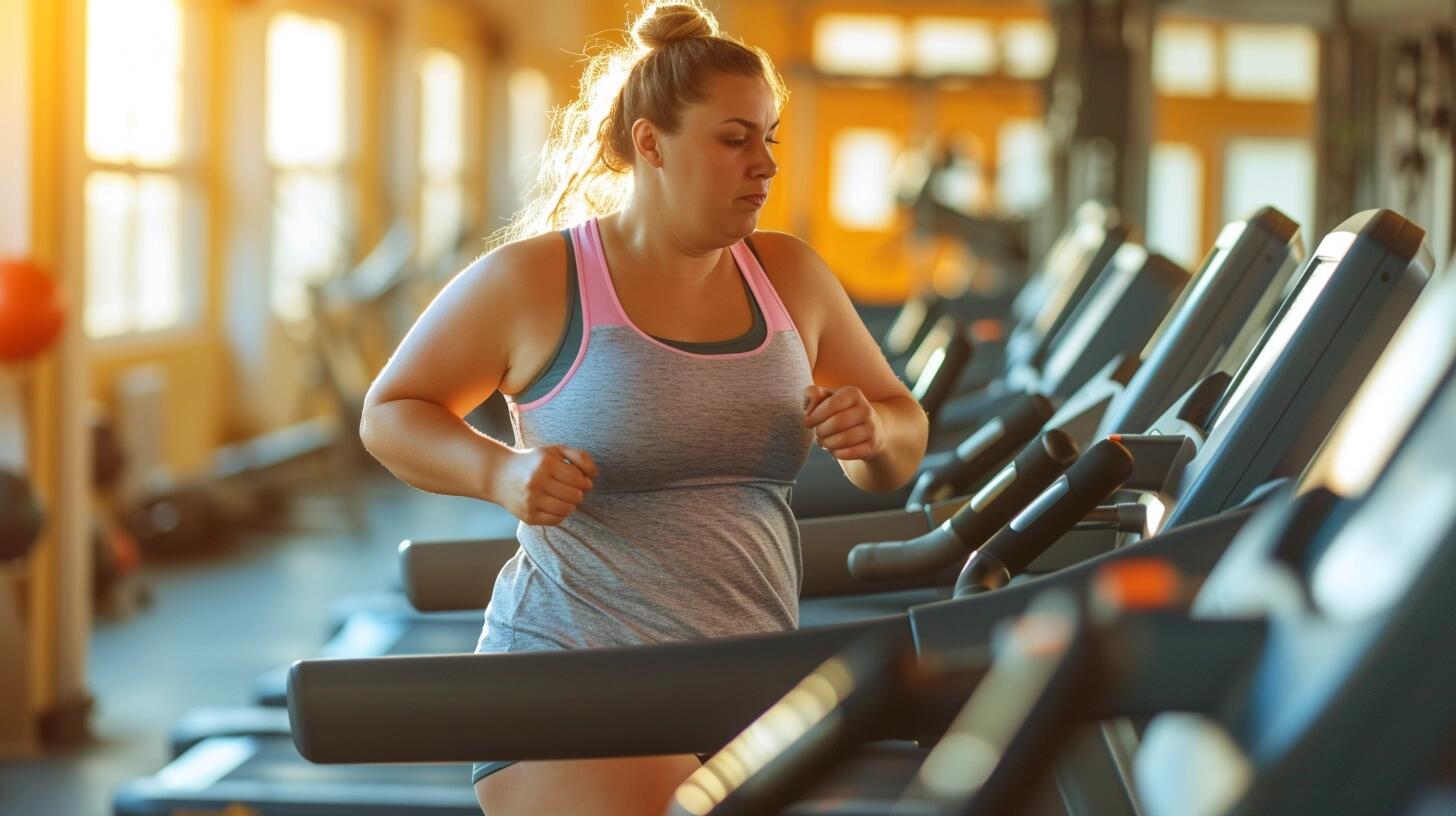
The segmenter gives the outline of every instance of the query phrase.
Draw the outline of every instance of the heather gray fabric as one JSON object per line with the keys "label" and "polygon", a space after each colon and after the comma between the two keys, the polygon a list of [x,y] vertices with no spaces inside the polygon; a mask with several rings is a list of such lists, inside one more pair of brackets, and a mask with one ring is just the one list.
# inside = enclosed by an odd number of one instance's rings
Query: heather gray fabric
{"label": "heather gray fabric", "polygon": [[[543,397],[564,380],[575,360],[580,345],[584,320],[578,293],[576,261],[569,230],[562,230],[567,246],[568,321],[551,361],[543,371],[517,398],[519,403],[527,404]],[[653,336],[656,340],[684,351],[710,355],[751,351],[761,346],[766,336],[767,324],[745,278],[744,286],[753,316],[752,326],[743,336],[727,340],[701,343],[674,340]],[[751,250],[753,242],[745,240]]]}
{"label": "heather gray fabric", "polygon": [[498,575],[477,651],[496,652],[630,645],[791,629],[797,625],[801,566],[797,525],[788,504],[788,492],[807,455],[813,434],[802,426],[802,392],[811,381],[807,358],[792,322],[752,254],[741,243],[732,250],[770,330],[759,348],[744,353],[704,355],[671,348],[640,331],[622,313],[604,265],[595,221],[571,230],[587,327],[584,350],[558,390],[540,401],[510,406],[518,447],[563,443],[589,451],[600,473],[585,501],[559,527],[518,526],[521,548]]}

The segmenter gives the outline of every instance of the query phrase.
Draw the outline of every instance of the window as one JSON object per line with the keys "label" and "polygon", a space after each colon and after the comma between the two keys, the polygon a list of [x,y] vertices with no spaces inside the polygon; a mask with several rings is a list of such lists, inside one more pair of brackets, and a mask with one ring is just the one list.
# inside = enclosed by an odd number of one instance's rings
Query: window
{"label": "window", "polygon": [[1311,101],[1315,98],[1317,86],[1318,43],[1313,31],[1300,25],[1229,25],[1225,30],[1225,46],[1224,71],[1229,95],[1237,98]]}
{"label": "window", "polygon": [[819,18],[815,26],[813,44],[814,63],[820,70],[830,73],[881,76],[895,76],[903,73],[906,64],[904,24],[900,18],[887,15],[858,15],[830,14]]}
{"label": "window", "polygon": [[1235,139],[1228,144],[1224,159],[1223,220],[1228,221],[1243,219],[1263,205],[1272,205],[1306,228],[1313,223],[1314,203],[1314,156],[1310,145],[1302,140],[1290,139]]}
{"label": "window", "polygon": [[896,158],[902,147],[896,134],[887,129],[847,128],[835,135],[831,150],[831,212],[838,223],[849,229],[872,230],[887,230],[893,225],[896,212],[893,190],[888,183]]}
{"label": "window", "polygon": [[948,137],[947,147],[950,151],[950,159],[929,181],[929,191],[931,198],[942,205],[959,212],[973,214],[984,212],[987,204],[986,183],[982,157],[984,152],[979,141],[972,133],[957,133]]}
{"label": "window", "polygon": [[271,303],[276,314],[286,319],[299,319],[307,313],[307,285],[335,274],[345,262],[351,227],[347,211],[345,108],[345,36],[341,25],[331,21],[284,11],[272,19],[267,35],[265,132],[267,157],[273,178],[273,217]]}
{"label": "window", "polygon": [[512,180],[517,191],[524,194],[534,179],[540,152],[548,137],[550,98],[549,84],[544,74],[536,69],[522,68],[513,72],[508,82],[510,144],[509,167]]}
{"label": "window", "polygon": [[1039,20],[1020,20],[1003,23],[1000,30],[1003,70],[1006,75],[1019,79],[1041,79],[1049,73],[1054,62],[1056,53],[1055,33],[1047,22]]}
{"label": "window", "polygon": [[1208,97],[1216,92],[1219,82],[1217,70],[1217,42],[1213,28],[1207,24],[1175,23],[1158,23],[1155,30],[1153,44],[1153,79],[1156,90],[1165,95]]}
{"label": "window", "polygon": [[464,66],[459,56],[443,50],[428,50],[422,56],[419,68],[421,91],[421,124],[419,165],[421,169],[420,234],[420,256],[427,266],[453,249],[464,223],[464,170],[465,156],[464,109]]}
{"label": "window", "polygon": [[1039,120],[1022,119],[1005,121],[999,129],[997,143],[996,192],[997,208],[1007,214],[1028,214],[1040,207],[1049,199],[1051,186],[1050,163],[1050,145],[1047,133]]}
{"label": "window", "polygon": [[984,75],[997,70],[999,57],[996,39],[990,24],[980,20],[940,17],[921,17],[913,21],[911,38],[914,74],[927,77],[950,75]]}
{"label": "window", "polygon": [[1150,158],[1146,240],[1148,247],[1167,256],[1187,268],[1193,268],[1203,255],[1201,228],[1203,217],[1203,169],[1198,150],[1190,144],[1158,143],[1153,146]]}
{"label": "window", "polygon": [[87,335],[97,338],[176,327],[194,318],[200,297],[200,278],[184,279],[183,269],[200,269],[201,208],[197,200],[198,176],[186,161],[184,102],[185,22],[179,0],[92,0],[87,3],[83,142],[84,146],[83,222],[86,292],[83,321]]}
{"label": "window", "polygon": [[1000,71],[1013,79],[1040,79],[1048,73],[1055,59],[1055,36],[1048,22],[1039,19],[1013,20],[994,25],[990,21],[968,17],[924,16],[909,21],[893,15],[851,14],[825,14],[816,20],[813,37],[813,62],[821,72],[853,76],[898,77],[909,73],[921,77],[990,75]]}

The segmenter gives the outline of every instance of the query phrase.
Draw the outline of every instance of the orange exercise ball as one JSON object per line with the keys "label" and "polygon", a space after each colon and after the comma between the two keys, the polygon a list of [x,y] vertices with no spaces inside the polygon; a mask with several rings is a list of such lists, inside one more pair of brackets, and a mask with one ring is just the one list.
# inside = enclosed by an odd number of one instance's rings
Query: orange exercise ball
{"label": "orange exercise ball", "polygon": [[57,340],[64,322],[65,311],[57,292],[53,278],[32,261],[13,259],[0,259],[0,362],[16,362],[30,359],[47,350]]}

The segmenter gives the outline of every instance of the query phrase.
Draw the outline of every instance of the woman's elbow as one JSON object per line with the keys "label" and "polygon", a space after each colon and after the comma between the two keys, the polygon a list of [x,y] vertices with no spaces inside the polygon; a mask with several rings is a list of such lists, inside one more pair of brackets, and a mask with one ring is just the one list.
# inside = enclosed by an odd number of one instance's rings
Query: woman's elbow
{"label": "woman's elbow", "polygon": [[361,413],[357,431],[360,443],[365,450],[376,459],[380,459],[380,449],[387,432],[389,423],[386,415],[388,411],[388,403],[372,402],[366,401]]}

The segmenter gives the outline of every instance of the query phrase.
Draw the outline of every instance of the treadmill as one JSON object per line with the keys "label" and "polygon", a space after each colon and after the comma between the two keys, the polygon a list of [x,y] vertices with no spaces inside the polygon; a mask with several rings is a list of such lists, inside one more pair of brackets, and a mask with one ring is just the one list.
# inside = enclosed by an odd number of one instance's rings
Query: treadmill
{"label": "treadmill", "polygon": [[[1153,552],[1175,559],[1194,575],[1204,572],[1251,511],[1239,508],[1198,524],[1186,525],[1059,573],[993,592],[913,609],[910,613],[820,629],[699,643],[555,653],[358,660],[306,661],[294,666],[291,705],[297,743],[309,757],[328,762],[357,761],[463,762],[495,755],[531,758],[603,756],[716,749],[817,664],[865,632],[878,631],[931,652],[969,642],[983,643],[995,621],[1024,609],[1028,596],[1051,585],[1078,591],[1098,566]],[[164,793],[174,806],[193,806],[239,798],[221,762],[209,782],[184,791],[177,775]],[[1277,364],[1253,376],[1275,379],[1295,372],[1289,355],[1280,355]],[[558,706],[546,731],[537,701]],[[1285,312],[1286,318],[1305,324],[1305,314]],[[351,812],[369,812],[364,802],[349,805]],[[564,679],[592,677],[587,686]],[[148,781],[129,789],[131,795],[145,790]]]}
{"label": "treadmill", "polygon": [[[1091,200],[1082,204],[1012,304],[1012,326],[1005,355],[988,353],[988,349],[977,347],[957,379],[949,384],[951,393],[971,394],[1003,375],[1005,370],[1021,366],[1039,366],[1052,342],[1126,239],[1130,229],[1115,208]],[[887,494],[868,494],[848,483],[835,459],[814,447],[799,477],[799,483],[791,496],[791,505],[799,518],[839,514],[850,508],[860,511],[903,507],[909,488]],[[921,334],[915,347],[928,354],[935,345],[926,334],[935,330],[965,332],[958,318],[946,315]],[[911,334],[908,324],[902,331]],[[912,382],[921,376],[913,373]]]}
{"label": "treadmill", "polygon": [[[1041,366],[1023,365],[1011,370],[1006,377],[972,394],[951,398],[948,378],[937,378],[934,399],[927,399],[921,394],[924,375],[915,392],[931,415],[928,451],[949,451],[969,435],[1004,413],[1009,402],[1027,393],[1044,392],[1047,397],[1060,402],[1092,378],[1103,365],[1119,355],[1133,355],[1152,337],[1188,281],[1188,273],[1171,261],[1136,244],[1124,243],[1099,273],[1087,295],[1074,310],[1060,333],[1050,341],[1050,354]],[[805,519],[905,504],[908,486],[888,494],[864,493],[845,478],[839,462],[821,451],[811,454],[797,480],[790,502],[797,518]],[[955,318],[947,316],[941,320],[954,324]]]}
{"label": "treadmill", "polygon": [[[1403,813],[1447,759],[1456,706],[1446,691],[1456,679],[1448,623],[1456,607],[1448,586],[1456,576],[1456,466],[1443,451],[1456,426],[1456,334],[1448,318],[1456,308],[1456,290],[1445,280],[1406,326],[1388,354],[1303,480],[1301,495],[1262,508],[1216,565],[1187,614],[1170,605],[1176,586],[1165,582],[1163,597],[1095,591],[1082,606],[1052,592],[1041,595],[986,660],[984,652],[943,657],[937,664],[915,664],[882,643],[860,642],[840,654],[740,735],[680,787],[669,812],[716,816],[769,812],[1001,814],[1023,812],[1080,727],[1120,716],[1152,717],[1139,738],[1131,727],[1122,728],[1132,773],[1109,780],[1141,814]],[[881,759],[872,785],[854,759],[863,737],[904,727],[888,720],[907,713],[935,720],[945,734],[927,754]],[[933,693],[949,688],[970,696],[954,715],[936,710]],[[1401,430],[1373,435],[1373,450],[1357,425],[1376,419]],[[1425,360],[1422,347],[1434,339],[1443,352]],[[1114,571],[1100,576],[1106,587],[1119,585]],[[1139,564],[1143,586],[1155,564]],[[1369,751],[1371,743],[1399,749]]]}
{"label": "treadmill", "polygon": [[[1131,231],[1116,208],[1092,199],[1080,205],[1067,225],[1012,299],[1007,317],[1014,335],[1025,337],[1018,359],[1035,357],[1038,344],[1056,334],[1102,269]],[[905,357],[918,345],[934,322],[946,313],[962,316],[955,307],[957,303],[928,294],[908,299],[883,339],[882,349],[898,372]],[[958,388],[974,390],[976,380],[987,383],[999,375],[1005,357],[999,344],[978,344],[974,370],[966,372]]]}
{"label": "treadmill", "polygon": [[956,398],[943,407],[932,435],[931,450],[944,450],[995,416],[1000,405],[1011,394],[1038,392],[1060,404],[1088,382],[1107,363],[1120,355],[1132,357],[1152,338],[1189,281],[1188,273],[1169,259],[1130,242],[1122,244],[1057,335],[1050,341],[1045,359],[1039,364],[1022,363],[1008,370],[1004,377],[975,393]]}

